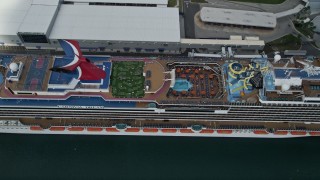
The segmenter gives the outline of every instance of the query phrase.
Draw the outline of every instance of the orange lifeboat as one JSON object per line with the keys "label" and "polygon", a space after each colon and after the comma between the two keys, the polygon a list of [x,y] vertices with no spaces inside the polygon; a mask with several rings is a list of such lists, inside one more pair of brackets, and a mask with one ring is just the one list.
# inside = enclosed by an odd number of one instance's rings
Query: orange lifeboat
{"label": "orange lifeboat", "polygon": [[166,129],[162,129],[160,130],[164,133],[176,133],[177,131],[177,129],[171,128],[164,128]]}
{"label": "orange lifeboat", "polygon": [[210,79],[213,79],[214,77],[213,73],[212,75],[211,73],[209,76]]}
{"label": "orange lifeboat", "polygon": [[70,131],[82,131],[85,129],[82,127],[71,127],[67,129]]}
{"label": "orange lifeboat", "polygon": [[87,131],[98,132],[102,131],[103,129],[104,128],[96,127],[89,127],[88,126]]}
{"label": "orange lifeboat", "polygon": [[290,133],[293,135],[305,135],[308,133],[305,131],[291,131]]}
{"label": "orange lifeboat", "polygon": [[144,127],[143,132],[150,133],[154,133],[158,132],[158,129],[156,128],[145,128]]}
{"label": "orange lifeboat", "polygon": [[30,130],[36,131],[39,131],[44,130],[39,126],[32,126],[31,125]]}
{"label": "orange lifeboat", "polygon": [[190,73],[190,69],[186,69],[185,71],[187,74]]}
{"label": "orange lifeboat", "polygon": [[140,130],[140,128],[128,128],[124,131],[127,132],[139,132]]}
{"label": "orange lifeboat", "polygon": [[181,69],[180,68],[176,68],[176,72],[179,73],[181,72]]}
{"label": "orange lifeboat", "polygon": [[204,75],[202,73],[200,76],[200,79],[204,79]]}
{"label": "orange lifeboat", "polygon": [[283,131],[279,130],[281,131],[276,131],[275,130],[274,135],[287,135],[288,133],[288,131]]}
{"label": "orange lifeboat", "polygon": [[201,91],[201,95],[206,95],[206,92],[205,91]]}
{"label": "orange lifeboat", "polygon": [[211,129],[204,129],[199,132],[201,133],[205,133],[209,134],[210,133],[211,134],[215,131]]}
{"label": "orange lifeboat", "polygon": [[217,130],[217,133],[222,134],[232,134],[233,132],[233,130]]}
{"label": "orange lifeboat", "polygon": [[195,133],[190,129],[180,129],[180,132],[183,133]]}
{"label": "orange lifeboat", "polygon": [[106,131],[111,132],[119,132],[119,130],[115,128],[111,127],[107,128],[106,127]]}
{"label": "orange lifeboat", "polygon": [[308,133],[312,136],[320,136],[320,132],[314,131],[312,131]]}
{"label": "orange lifeboat", "polygon": [[65,129],[65,127],[52,127],[48,130],[53,131],[64,131]]}

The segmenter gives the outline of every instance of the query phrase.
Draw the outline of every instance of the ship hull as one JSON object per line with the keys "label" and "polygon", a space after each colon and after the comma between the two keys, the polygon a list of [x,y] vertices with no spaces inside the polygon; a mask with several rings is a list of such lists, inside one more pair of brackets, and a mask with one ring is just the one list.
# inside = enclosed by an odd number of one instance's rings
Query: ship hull
{"label": "ship hull", "polygon": [[14,126],[0,126],[0,133],[19,134],[37,134],[60,135],[119,135],[124,136],[122,135],[137,136],[168,136],[195,137],[219,137],[242,138],[294,138],[301,137],[320,136],[318,135],[313,135],[310,131],[309,133],[293,134],[289,132],[285,134],[278,134],[270,133],[258,134],[254,132],[256,131],[250,130],[233,130],[232,133],[224,133],[225,130],[215,130],[211,133],[203,133],[197,132],[189,133],[185,133],[178,129],[174,132],[165,132],[160,129],[156,132],[145,132],[142,127],[138,132],[127,132],[124,130],[115,131],[111,132],[106,130],[106,128],[102,128],[102,131],[91,131],[86,128],[80,131],[76,131],[68,130],[68,127],[61,128],[59,131],[55,130],[45,129],[37,130],[33,130],[28,126],[22,126],[18,127]]}

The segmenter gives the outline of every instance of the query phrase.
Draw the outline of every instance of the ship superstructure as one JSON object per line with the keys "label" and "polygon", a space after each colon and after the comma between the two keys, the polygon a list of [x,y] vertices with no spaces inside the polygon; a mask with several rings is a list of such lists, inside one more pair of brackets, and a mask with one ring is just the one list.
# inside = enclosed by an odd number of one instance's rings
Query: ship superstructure
{"label": "ship superstructure", "polygon": [[319,127],[320,117],[320,72],[318,59],[307,60],[303,58],[297,59],[293,58],[281,59],[277,54],[272,60],[263,56],[252,58],[236,58],[232,57],[212,58],[164,57],[83,56],[77,42],[68,40],[60,40],[60,44],[64,48],[66,55],[61,57],[40,55],[1,55],[1,71],[3,76],[1,84],[0,114],[0,131],[10,133],[87,134],[105,134],[194,136],[257,137],[294,137],[320,135]]}

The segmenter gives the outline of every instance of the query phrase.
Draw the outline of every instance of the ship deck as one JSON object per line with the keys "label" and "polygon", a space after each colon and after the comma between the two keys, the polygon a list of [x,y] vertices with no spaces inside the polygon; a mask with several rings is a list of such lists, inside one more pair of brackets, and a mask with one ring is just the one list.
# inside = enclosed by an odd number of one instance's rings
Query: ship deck
{"label": "ship deck", "polygon": [[[138,57],[98,57],[91,56],[92,62],[101,67],[105,68],[108,73],[108,77],[100,82],[81,82],[72,89],[52,88],[52,84],[65,85],[72,82],[71,78],[76,79],[77,74],[66,75],[62,73],[53,72],[48,70],[58,64],[63,65],[63,61],[57,57],[41,55],[35,56],[8,56],[8,59],[3,57],[2,66],[8,67],[10,63],[23,63],[23,68],[18,82],[7,79],[1,85],[1,89],[0,94],[2,99],[18,103],[33,104],[61,105],[90,106],[96,104],[83,99],[87,98],[93,101],[98,98],[101,105],[116,102],[124,104],[131,102],[137,107],[149,107],[151,102],[161,106],[172,106],[176,105],[195,106],[227,104],[236,102],[245,103],[259,103],[259,98],[261,95],[260,89],[247,89],[240,78],[252,64],[252,59],[225,59],[223,60],[211,59],[204,60],[195,58],[191,61],[190,59],[184,58],[156,57],[158,58]],[[314,97],[319,97],[320,93],[320,80],[316,78],[310,79],[305,77],[301,87],[292,87],[290,90],[298,91],[291,93],[280,93],[281,87],[274,85],[274,89],[265,93],[265,100],[282,101],[301,101],[301,96]],[[289,60],[282,60],[276,63],[268,62],[279,71],[285,67],[293,70],[305,76],[305,74],[300,73],[301,64],[296,62],[291,64]],[[235,68],[239,66],[243,67],[242,71],[237,74],[237,70],[230,70],[231,64],[235,64]],[[264,62],[259,67],[268,69],[266,62],[261,59],[256,59],[256,63]],[[9,76],[11,72],[7,69],[5,78]],[[319,60],[314,60],[313,65],[319,63]],[[75,101],[76,98],[82,98],[83,100]],[[244,75],[244,79],[250,76]],[[106,61],[109,65],[105,66]],[[117,63],[119,66],[115,69]],[[231,71],[236,74],[230,74]]]}

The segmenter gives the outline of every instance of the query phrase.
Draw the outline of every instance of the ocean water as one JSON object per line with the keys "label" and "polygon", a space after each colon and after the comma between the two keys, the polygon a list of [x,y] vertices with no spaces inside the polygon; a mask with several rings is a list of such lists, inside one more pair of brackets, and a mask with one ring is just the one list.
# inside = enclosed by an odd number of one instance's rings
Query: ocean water
{"label": "ocean water", "polygon": [[179,137],[150,137],[128,136],[92,136],[70,135],[26,135],[0,134],[0,180],[15,179],[111,179],[144,179],[148,180],[155,179],[227,179],[270,179],[274,180],[281,179],[320,179],[320,138],[268,139],[240,138],[201,138]]}

